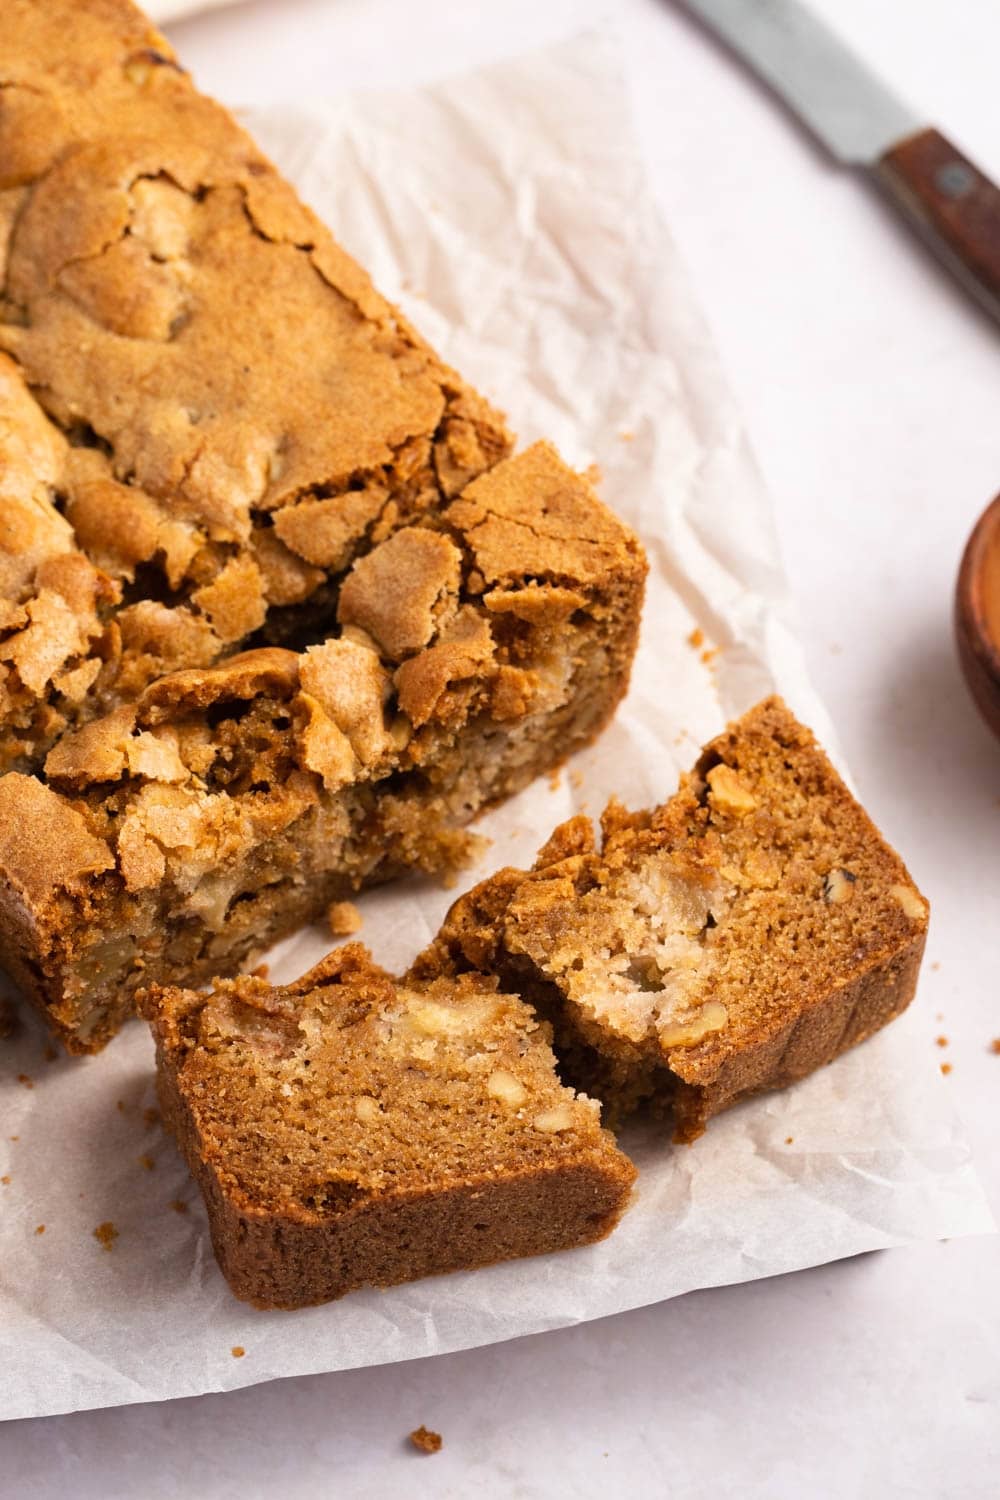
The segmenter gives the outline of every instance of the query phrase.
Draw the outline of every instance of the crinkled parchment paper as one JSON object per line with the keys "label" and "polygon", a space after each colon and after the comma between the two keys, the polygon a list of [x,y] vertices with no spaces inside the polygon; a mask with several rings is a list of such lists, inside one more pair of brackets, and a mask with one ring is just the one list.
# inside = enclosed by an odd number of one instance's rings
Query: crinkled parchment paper
{"label": "crinkled parchment paper", "polygon": [[[789,620],[769,509],[673,248],[656,216],[629,133],[620,79],[602,41],[585,39],[432,90],[344,101],[324,114],[271,113],[251,119],[252,129],[337,232],[457,368],[504,404],[524,441],[549,434],[576,464],[600,463],[605,497],[644,537],[653,570],[633,688],[614,725],[553,789],[544,780],[484,822],[494,845],[469,881],[503,862],[526,861],[556,821],[582,807],[596,813],[613,790],[635,806],[665,798],[703,739],[775,686],[828,739],[827,721],[807,682]],[[284,1376],[430,1355],[590,1319],[704,1287],[762,1277],[906,1241],[989,1230],[991,1221],[922,1034],[908,1018],[787,1093],[754,1101],[720,1118],[694,1147],[672,1149],[660,1133],[627,1136],[641,1170],[636,1202],[611,1240],[589,1249],[352,1297],[296,1314],[259,1314],[232,1299],[211,1256],[201,1202],[155,1116],[151,1043],[137,1023],[94,1060],[51,1059],[32,1020],[0,1052],[0,1416],[15,1417],[206,1392]],[[450,894],[415,881],[363,896],[364,936],[384,964],[403,965],[436,928]],[[316,928],[281,946],[271,970],[280,979],[297,975],[330,945]],[[719,654],[708,664],[686,639],[697,626]],[[107,1221],[118,1231],[109,1253],[92,1232]]]}

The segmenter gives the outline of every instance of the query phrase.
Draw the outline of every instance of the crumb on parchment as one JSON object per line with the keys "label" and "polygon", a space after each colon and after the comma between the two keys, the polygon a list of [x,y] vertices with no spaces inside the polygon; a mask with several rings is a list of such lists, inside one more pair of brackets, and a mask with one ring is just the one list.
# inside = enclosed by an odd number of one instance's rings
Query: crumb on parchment
{"label": "crumb on parchment", "polygon": [[34,1087],[34,1083],[31,1077],[24,1073],[19,1073],[17,1081],[27,1089],[31,1089]]}
{"label": "crumb on parchment", "polygon": [[246,1352],[244,1346],[232,1346],[231,1351],[232,1358],[243,1358]]}
{"label": "crumb on parchment", "polygon": [[938,1035],[936,1039],[936,1046],[943,1048],[949,1046],[949,1041],[947,1037],[943,1035]]}
{"label": "crumb on parchment", "polygon": [[940,1063],[940,1072],[947,1077],[952,1071],[952,1065],[947,1062]]}
{"label": "crumb on parchment", "polygon": [[348,936],[357,932],[362,926],[362,916],[357,906],[351,901],[344,900],[332,902],[328,909],[327,919],[330,932],[335,937]]}
{"label": "crumb on parchment", "polygon": [[409,1433],[409,1439],[412,1445],[420,1451],[429,1454],[438,1452],[442,1446],[442,1436],[422,1425]]}
{"label": "crumb on parchment", "polygon": [[45,1233],[46,1226],[43,1224],[39,1224],[35,1229],[35,1235],[39,1236]]}
{"label": "crumb on parchment", "polygon": [[698,626],[691,631],[687,637],[687,644],[696,650],[701,648],[704,644],[705,638],[704,633]]}
{"label": "crumb on parchment", "polygon": [[995,1037],[990,1044],[990,1051],[995,1054],[1000,1055],[1000,1037]]}
{"label": "crumb on parchment", "polygon": [[119,1232],[112,1221],[104,1221],[94,1229],[93,1234],[105,1251],[111,1252],[114,1242],[119,1236]]}

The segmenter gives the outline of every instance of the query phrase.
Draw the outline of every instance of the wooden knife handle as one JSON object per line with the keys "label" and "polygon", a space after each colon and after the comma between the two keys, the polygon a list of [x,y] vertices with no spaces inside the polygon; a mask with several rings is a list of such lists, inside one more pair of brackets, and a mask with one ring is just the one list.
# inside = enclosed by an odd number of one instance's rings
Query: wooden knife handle
{"label": "wooden knife handle", "polygon": [[1000,321],[1000,189],[939,132],[930,127],[900,142],[885,153],[874,169],[877,182],[936,255],[993,317]]}

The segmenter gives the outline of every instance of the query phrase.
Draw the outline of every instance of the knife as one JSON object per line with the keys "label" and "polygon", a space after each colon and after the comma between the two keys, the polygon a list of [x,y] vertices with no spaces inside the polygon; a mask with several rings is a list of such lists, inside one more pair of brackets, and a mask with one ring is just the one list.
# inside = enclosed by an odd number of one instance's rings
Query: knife
{"label": "knife", "polygon": [[759,75],[841,164],[864,169],[890,202],[967,291],[1000,322],[1000,189],[943,135],[896,98],[879,79],[821,20],[795,0],[680,0]]}

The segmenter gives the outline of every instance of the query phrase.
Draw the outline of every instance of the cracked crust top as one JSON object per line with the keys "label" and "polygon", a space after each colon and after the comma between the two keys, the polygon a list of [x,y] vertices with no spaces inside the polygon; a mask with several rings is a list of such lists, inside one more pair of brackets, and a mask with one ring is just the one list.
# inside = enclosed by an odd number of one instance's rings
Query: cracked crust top
{"label": "cracked crust top", "polygon": [[[91,837],[104,841],[128,891],[149,889],[167,877],[187,891],[214,868],[318,804],[322,795],[418,768],[433,780],[435,761],[477,715],[499,724],[557,710],[572,692],[574,631],[567,631],[568,601],[592,620],[610,611],[620,596],[624,623],[636,619],[645,564],[631,534],[606,511],[588,484],[541,444],[500,465],[478,485],[475,507],[456,501],[433,526],[429,520],[398,531],[355,563],[340,593],[338,634],[299,653],[275,647],[246,651],[210,665],[174,670],[145,687],[134,700],[63,734],[45,758],[46,798],[66,797]],[[556,582],[518,576],[523,532],[541,532],[555,494],[574,511],[585,540],[562,548]],[[485,527],[496,559],[511,554],[500,610],[485,586],[475,535]],[[591,537],[599,537],[605,570],[596,572]],[[457,526],[455,512],[471,523],[470,533]],[[514,519],[504,513],[521,491]]]}
{"label": "cracked crust top", "polygon": [[[0,464],[0,489],[9,517],[0,534],[0,765],[29,765],[89,703],[124,702],[165,671],[206,666],[262,627],[272,614],[316,600],[358,553],[423,511],[438,507],[510,450],[503,419],[446,367],[385,299],[221,107],[197,93],[166,42],[127,0],[6,0],[0,42],[0,348],[8,352],[0,367],[0,435],[15,434]],[[70,619],[38,568],[55,551],[85,557],[92,588]],[[30,623],[31,639],[7,639]]]}

